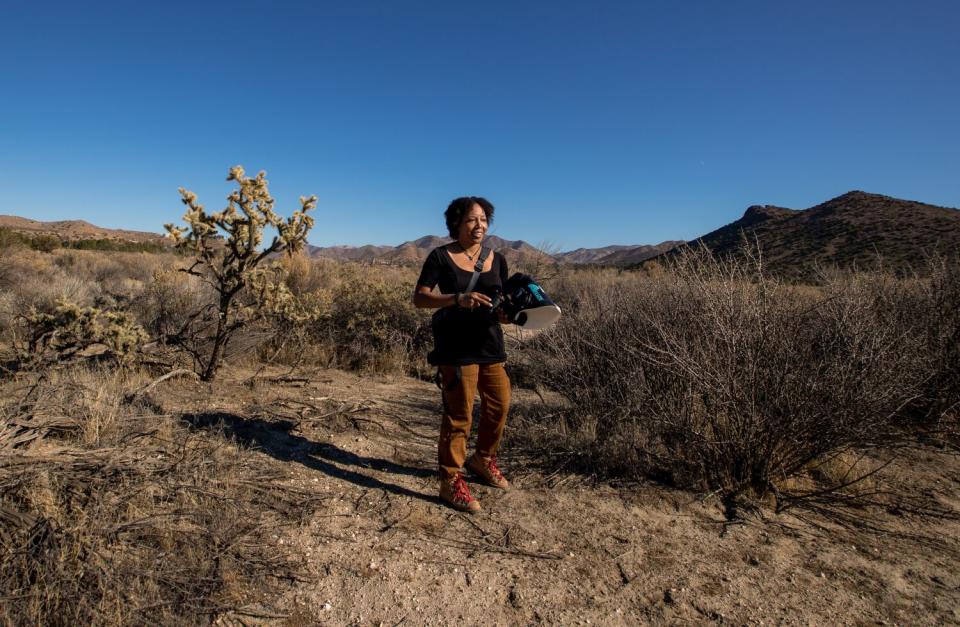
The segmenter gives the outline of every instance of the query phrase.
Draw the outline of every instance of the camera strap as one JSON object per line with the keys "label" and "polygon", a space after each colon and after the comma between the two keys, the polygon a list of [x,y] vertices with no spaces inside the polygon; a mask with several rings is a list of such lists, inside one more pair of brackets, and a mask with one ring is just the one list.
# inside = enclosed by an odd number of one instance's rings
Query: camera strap
{"label": "camera strap", "polygon": [[465,290],[465,294],[471,292],[475,287],[483,268],[486,259],[491,251],[487,247],[482,247],[480,254],[474,267],[474,271],[468,284]]}

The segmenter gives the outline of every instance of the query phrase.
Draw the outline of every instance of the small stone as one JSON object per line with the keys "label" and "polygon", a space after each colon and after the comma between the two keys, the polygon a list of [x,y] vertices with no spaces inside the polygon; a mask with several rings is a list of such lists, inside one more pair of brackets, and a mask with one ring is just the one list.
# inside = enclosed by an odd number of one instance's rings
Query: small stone
{"label": "small stone", "polygon": [[332,605],[328,602],[325,602],[322,607],[323,610],[327,611],[332,609]]}

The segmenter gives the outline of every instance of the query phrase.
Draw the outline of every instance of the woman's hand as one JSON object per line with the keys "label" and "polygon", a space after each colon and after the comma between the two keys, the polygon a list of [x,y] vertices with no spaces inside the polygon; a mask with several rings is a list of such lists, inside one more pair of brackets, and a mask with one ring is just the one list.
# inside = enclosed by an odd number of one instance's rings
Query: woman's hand
{"label": "woman's hand", "polygon": [[459,305],[463,308],[468,309],[474,309],[478,307],[492,307],[492,301],[490,297],[478,292],[468,292],[460,295]]}

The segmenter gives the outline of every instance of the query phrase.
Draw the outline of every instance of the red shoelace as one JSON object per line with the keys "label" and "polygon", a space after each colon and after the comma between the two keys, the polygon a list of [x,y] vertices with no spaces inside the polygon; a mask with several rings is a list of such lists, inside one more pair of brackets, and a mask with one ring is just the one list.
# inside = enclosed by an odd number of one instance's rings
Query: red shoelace
{"label": "red shoelace", "polygon": [[453,491],[453,499],[459,502],[469,503],[475,500],[470,493],[467,485],[464,480],[463,475],[458,473],[452,485]]}
{"label": "red shoelace", "polygon": [[496,457],[491,457],[488,462],[487,467],[491,474],[498,480],[504,480],[504,476],[496,464]]}

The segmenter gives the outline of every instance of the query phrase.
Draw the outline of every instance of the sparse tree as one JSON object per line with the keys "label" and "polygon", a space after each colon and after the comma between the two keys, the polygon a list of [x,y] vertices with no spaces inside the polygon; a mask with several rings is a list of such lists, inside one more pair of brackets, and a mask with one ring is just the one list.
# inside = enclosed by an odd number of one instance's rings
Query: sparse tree
{"label": "sparse tree", "polygon": [[[300,197],[301,208],[285,219],[274,212],[274,200],[269,192],[265,172],[261,171],[254,177],[247,177],[241,165],[230,169],[227,179],[240,187],[227,197],[228,205],[222,212],[207,213],[193,192],[180,188],[182,202],[189,207],[183,218],[187,226],[165,225],[177,248],[194,256],[193,263],[182,271],[203,280],[216,291],[216,318],[208,345],[203,351],[191,350],[197,372],[204,381],[212,380],[220,367],[225,349],[234,333],[250,321],[255,313],[244,307],[237,296],[253,279],[257,266],[269,256],[276,253],[298,251],[304,244],[308,233],[314,222],[307,212],[316,208],[316,196]],[[264,231],[268,226],[277,230],[269,245],[262,246]],[[204,315],[198,312],[183,328]]]}

